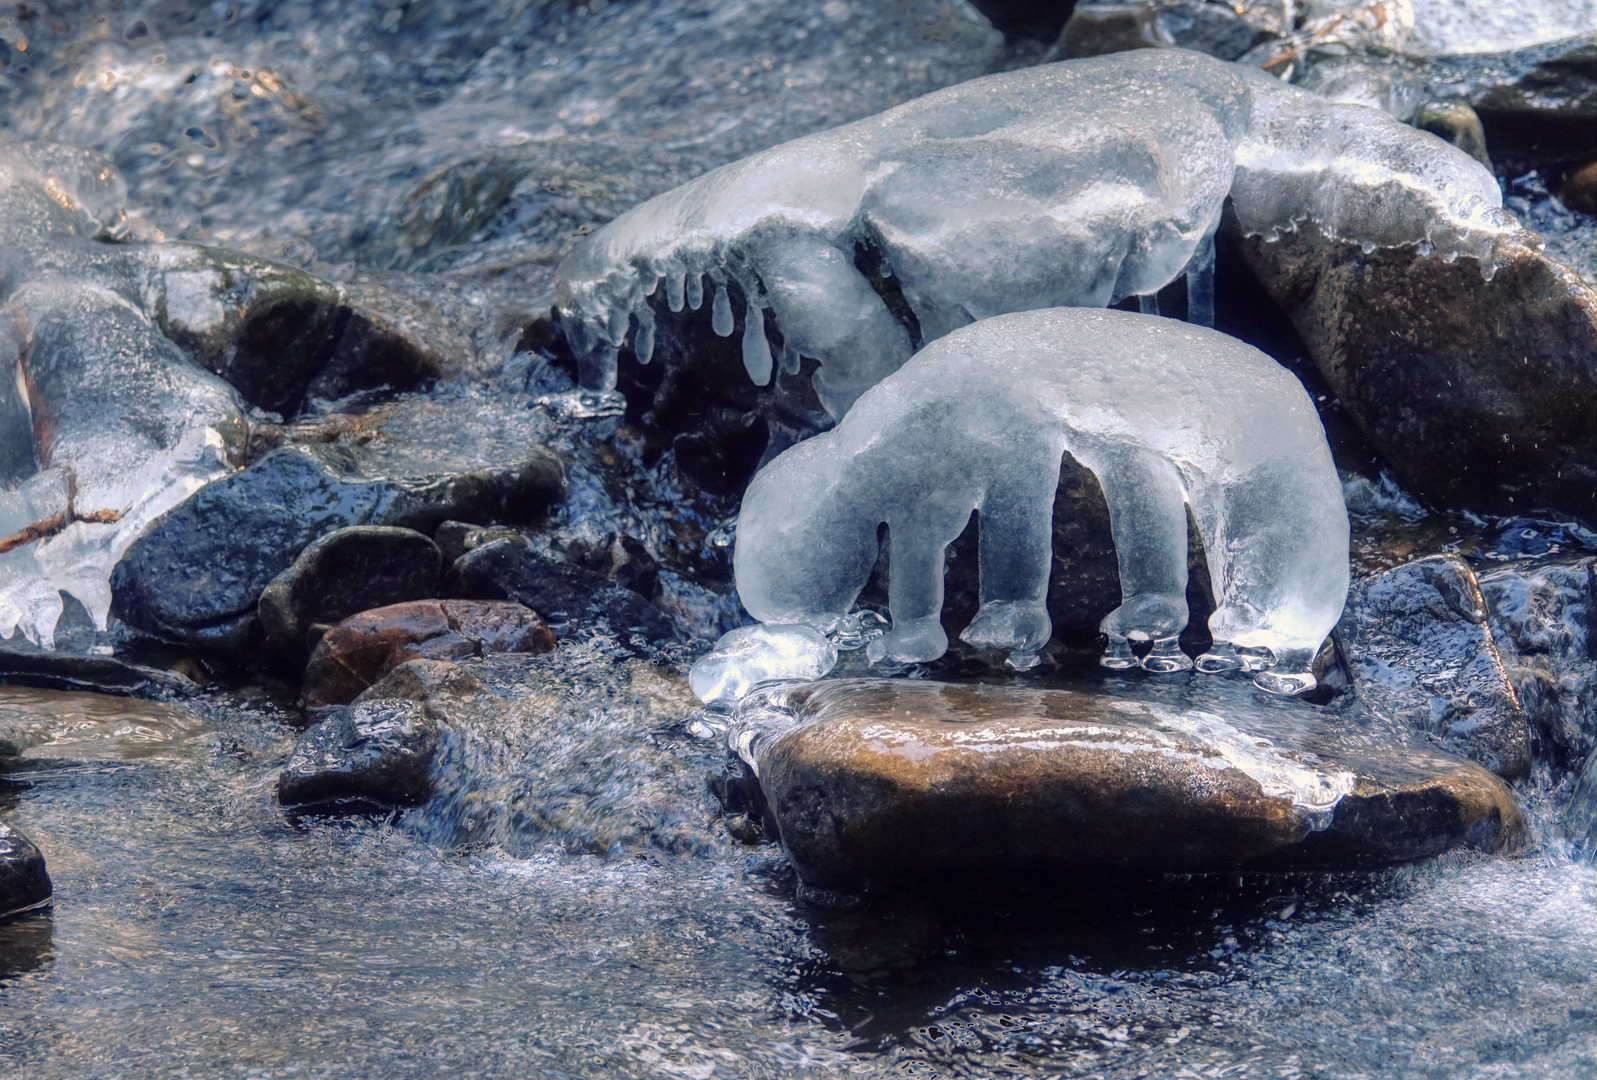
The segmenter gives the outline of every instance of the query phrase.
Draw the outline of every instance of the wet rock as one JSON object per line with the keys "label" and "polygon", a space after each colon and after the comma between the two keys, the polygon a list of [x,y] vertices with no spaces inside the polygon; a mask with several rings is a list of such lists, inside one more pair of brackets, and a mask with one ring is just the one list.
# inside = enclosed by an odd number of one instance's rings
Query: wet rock
{"label": "wet rock", "polygon": [[1460,557],[1447,555],[1421,559],[1354,583],[1333,638],[1359,698],[1373,711],[1435,738],[1445,748],[1512,779],[1527,774],[1531,763],[1529,724],[1487,625],[1487,607],[1473,573]]}
{"label": "wet rock", "polygon": [[1194,0],[1131,0],[1077,5],[1064,29],[1050,58],[1078,58],[1148,47],[1178,47],[1203,52],[1224,60],[1236,60],[1262,44],[1276,40],[1293,29],[1291,9],[1279,0],[1253,0],[1233,5]]}
{"label": "wet rock", "polygon": [[545,653],[554,647],[555,639],[543,617],[521,604],[501,601],[423,600],[392,605],[352,616],[327,631],[313,652],[305,672],[303,698],[308,708],[349,702],[400,664],[417,658],[448,660],[494,652]]}
{"label": "wet rock", "polygon": [[515,530],[503,527],[484,527],[456,521],[444,521],[435,532],[433,538],[441,554],[444,565],[451,565],[465,552],[497,540],[518,538],[521,534]]}
{"label": "wet rock", "polygon": [[1480,116],[1493,152],[1521,164],[1555,165],[1591,159],[1597,152],[1597,46],[1590,34],[1504,53],[1434,57],[1424,63],[1424,70],[1437,96],[1452,96],[1468,102]]}
{"label": "wet rock", "polygon": [[409,529],[380,526],[351,526],[321,536],[304,549],[289,568],[272,580],[261,594],[258,614],[267,637],[288,654],[298,656],[310,651],[327,627],[359,612],[434,595],[442,566],[438,547],[426,535]]}
{"label": "wet rock", "polygon": [[1009,39],[1027,39],[1043,42],[1052,42],[1057,39],[1076,5],[1076,0],[972,0],[972,5]]}
{"label": "wet rock", "polygon": [[1408,492],[1431,504],[1508,514],[1546,507],[1578,518],[1597,519],[1597,372],[1597,295],[1573,271],[1540,255],[1532,237],[1500,243],[1494,277],[1485,281],[1478,261],[1464,255],[1451,264],[1409,246],[1363,252],[1358,245],[1329,239],[1307,226],[1272,243],[1259,236],[1240,239],[1240,254],[1274,302],[1288,314],[1325,382]]}
{"label": "wet rock", "polygon": [[109,695],[161,699],[193,697],[209,679],[204,670],[186,649],[153,642],[114,623],[108,631],[99,631],[82,605],[69,597],[56,628],[54,648],[46,648],[28,641],[21,633],[0,641],[0,681],[10,684],[65,690],[86,690]]}
{"label": "wet rock", "polygon": [[400,699],[423,703],[436,698],[469,698],[485,692],[485,687],[474,675],[457,665],[446,661],[425,659],[416,659],[400,664],[371,685],[356,698],[355,702]]}
{"label": "wet rock", "polygon": [[1149,873],[1376,865],[1422,858],[1459,846],[1509,851],[1523,841],[1524,822],[1505,783],[1478,766],[1419,744],[1367,713],[1335,712],[1298,701],[1267,701],[1237,681],[1192,678],[1181,685],[1104,681],[1077,689],[1028,689],[897,680],[840,680],[759,690],[741,705],[728,738],[757,786],[767,824],[779,834],[803,883],[801,898],[833,904],[876,890],[1117,870]]}
{"label": "wet rock", "polygon": [[1481,575],[1480,588],[1488,608],[1491,631],[1505,667],[1539,739],[1540,756],[1558,772],[1580,768],[1597,749],[1597,557],[1547,559],[1498,567]]}
{"label": "wet rock", "polygon": [[1489,170],[1494,168],[1487,149],[1485,132],[1480,118],[1470,106],[1457,102],[1429,102],[1419,108],[1413,116],[1414,126],[1438,136],[1473,157]]}
{"label": "wet rock", "polygon": [[1564,177],[1561,192],[1562,199],[1569,208],[1588,215],[1597,215],[1597,159],[1570,170]]}
{"label": "wet rock", "polygon": [[400,700],[368,701],[342,709],[306,730],[295,746],[278,782],[279,801],[287,807],[341,800],[356,800],[392,806],[412,806],[426,801],[432,793],[431,767],[443,739],[440,725],[419,702]]}
{"label": "wet rock", "polygon": [[337,399],[357,390],[386,386],[404,390],[443,373],[443,361],[388,319],[356,307],[345,290],[299,269],[222,249],[178,244],[151,248],[151,278],[157,299],[152,307],[156,325],[202,366],[227,380],[253,405],[276,412],[294,412],[309,398]]}
{"label": "wet rock", "polygon": [[46,870],[44,857],[36,845],[18,829],[0,820],[0,918],[31,910],[49,903],[53,894],[53,887]]}
{"label": "wet rock", "polygon": [[676,633],[670,620],[639,593],[589,571],[565,564],[538,552],[526,539],[517,537],[497,540],[467,552],[446,573],[445,589],[453,595],[486,599],[510,599],[526,605],[543,614],[558,637],[601,624],[619,637],[640,644],[673,640]]}
{"label": "wet rock", "polygon": [[1064,27],[1059,40],[1057,51],[1060,57],[1070,59],[1083,58],[1142,48],[1173,47],[1174,41],[1161,24],[1159,6],[1149,3],[1093,3],[1078,6]]}
{"label": "wet rock", "polygon": [[206,651],[241,659],[248,656],[261,633],[255,607],[263,591],[313,540],[343,527],[384,524],[428,532],[450,518],[526,520],[537,515],[563,493],[564,469],[552,455],[532,453],[521,466],[411,479],[366,478],[358,452],[340,444],[283,447],[251,466],[209,485],[159,520],[129,551],[112,574],[113,611],[132,627]]}

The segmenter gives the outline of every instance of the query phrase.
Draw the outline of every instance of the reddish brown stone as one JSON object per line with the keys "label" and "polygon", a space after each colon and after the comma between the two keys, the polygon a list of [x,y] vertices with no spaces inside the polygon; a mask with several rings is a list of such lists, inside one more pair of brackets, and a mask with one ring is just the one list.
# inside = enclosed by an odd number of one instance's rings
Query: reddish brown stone
{"label": "reddish brown stone", "polygon": [[508,601],[418,600],[366,611],[346,619],[328,631],[314,651],[306,670],[303,695],[307,708],[347,703],[398,665],[414,659],[450,660],[492,652],[545,653],[554,647],[555,639],[543,618],[526,606]]}

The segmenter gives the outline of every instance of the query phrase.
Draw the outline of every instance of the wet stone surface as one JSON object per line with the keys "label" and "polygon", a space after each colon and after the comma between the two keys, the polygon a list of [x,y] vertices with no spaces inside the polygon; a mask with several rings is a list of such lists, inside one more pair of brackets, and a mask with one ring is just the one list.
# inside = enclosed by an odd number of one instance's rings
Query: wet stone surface
{"label": "wet stone surface", "polygon": [[503,601],[417,600],[366,611],[346,619],[328,630],[311,654],[304,676],[304,701],[309,708],[349,702],[401,664],[414,659],[451,660],[497,652],[546,653],[556,645],[554,636],[540,614],[518,603]]}
{"label": "wet stone surface", "polygon": [[1441,748],[1468,758],[1507,778],[1522,778],[1533,762],[1529,723],[1489,627],[1487,603],[1472,571],[1462,557],[1443,555],[1418,560],[1354,583],[1335,633],[1336,647],[1352,678],[1353,689],[1362,704],[1399,724],[1433,737]]}
{"label": "wet stone surface", "polygon": [[1075,689],[1029,689],[923,682],[839,680],[758,690],[740,705],[728,738],[759,790],[768,824],[773,825],[812,899],[825,905],[875,890],[960,887],[974,879],[1016,880],[1038,873],[1066,878],[1112,869],[1154,873],[1299,867],[1343,868],[1406,861],[1461,847],[1510,852],[1524,843],[1524,823],[1509,787],[1477,765],[1434,750],[1365,714],[1264,699],[1225,680],[1197,676],[1156,686],[1107,680]]}

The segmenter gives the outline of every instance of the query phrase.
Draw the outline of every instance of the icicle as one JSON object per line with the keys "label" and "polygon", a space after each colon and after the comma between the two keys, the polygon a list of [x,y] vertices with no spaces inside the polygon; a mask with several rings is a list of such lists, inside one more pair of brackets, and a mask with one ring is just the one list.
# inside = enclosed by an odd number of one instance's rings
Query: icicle
{"label": "icicle", "polygon": [[655,321],[652,309],[645,305],[638,311],[638,326],[634,343],[634,349],[638,362],[642,365],[648,365],[652,357],[655,341]]}
{"label": "icicle", "polygon": [[690,270],[687,276],[686,287],[686,303],[692,310],[697,310],[702,306],[704,294],[702,273]]}
{"label": "icicle", "polygon": [[607,339],[611,345],[620,345],[625,339],[630,319],[630,312],[628,308],[618,305],[609,312],[607,331]]}
{"label": "icicle", "polygon": [[760,386],[768,385],[772,377],[773,359],[765,333],[763,310],[751,300],[746,308],[745,325],[742,341],[742,355],[745,368],[753,382]]}
{"label": "icicle", "polygon": [[685,300],[684,291],[683,271],[678,267],[670,270],[665,277],[667,303],[669,310],[675,313],[683,310]]}
{"label": "icicle", "polygon": [[1160,315],[1160,310],[1157,294],[1145,294],[1138,296],[1139,310],[1142,314],[1155,315]]}
{"label": "icicle", "polygon": [[651,265],[640,268],[639,273],[640,282],[643,297],[652,297],[658,288],[662,275]]}
{"label": "icicle", "polygon": [[780,368],[783,373],[790,375],[798,375],[801,370],[801,354],[784,341],[780,363]]}
{"label": "icicle", "polygon": [[1207,327],[1214,326],[1215,254],[1213,236],[1206,236],[1200,243],[1186,275],[1188,302],[1187,320],[1190,324]]}
{"label": "icicle", "polygon": [[716,293],[712,308],[712,328],[717,336],[724,337],[730,336],[734,329],[734,318],[730,304],[727,285],[723,282],[718,282]]}

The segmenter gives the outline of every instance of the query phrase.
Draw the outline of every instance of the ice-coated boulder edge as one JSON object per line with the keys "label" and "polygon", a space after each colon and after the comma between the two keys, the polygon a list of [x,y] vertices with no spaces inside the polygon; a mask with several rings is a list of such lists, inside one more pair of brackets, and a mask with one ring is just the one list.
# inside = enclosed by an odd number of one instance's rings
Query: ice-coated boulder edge
{"label": "ice-coated boulder edge", "polygon": [[[1462,151],[1368,107],[1329,101],[1253,70],[1182,50],[1140,50],[989,76],[930,94],[873,117],[783,144],[712,172],[636,207],[586,238],[558,268],[558,309],[590,392],[614,388],[617,351],[629,342],[641,363],[651,359],[656,317],[712,301],[714,331],[727,337],[738,327],[730,290],[742,299],[744,365],[755,384],[769,383],[776,368],[796,373],[801,355],[822,361],[814,383],[821,403],[834,419],[921,345],[975,320],[1009,312],[1060,306],[1102,307],[1128,296],[1152,294],[1185,271],[1199,296],[1212,263],[1210,242],[1228,195],[1245,230],[1271,237],[1311,220],[1327,233],[1372,247],[1421,243],[1441,259],[1473,254],[1490,275],[1494,243],[1513,228],[1492,175]],[[871,250],[914,314],[916,342],[854,263],[860,250]],[[763,328],[767,309],[781,333],[781,353],[774,356]]]}
{"label": "ice-coated boulder edge", "polygon": [[374,319],[354,312],[342,290],[294,268],[232,252],[179,243],[141,243],[130,239],[123,180],[106,160],[86,150],[50,144],[0,143],[0,638],[21,632],[29,641],[52,650],[65,595],[81,603],[101,631],[109,618],[111,571],[149,526],[205,485],[233,471],[248,439],[248,407],[286,409],[313,393],[337,396],[344,384],[407,383],[437,372],[437,361]]}
{"label": "ice-coated boulder edge", "polygon": [[1524,822],[1509,787],[1480,766],[1435,750],[1354,706],[1337,709],[1256,694],[1245,685],[1190,678],[1165,684],[1106,679],[1050,689],[854,678],[762,687],[738,704],[727,736],[740,770],[738,797],[786,849],[799,878],[799,899],[824,906],[852,904],[863,894],[998,883],[1096,887],[1105,872],[1149,874],[1228,870],[1344,869],[1421,859],[1458,847],[1508,853],[1525,841]]}
{"label": "ice-coated boulder edge", "polygon": [[[1196,662],[1203,672],[1251,669],[1264,689],[1293,695],[1313,687],[1312,658],[1341,614],[1348,587],[1349,524],[1338,478],[1317,413],[1297,378],[1258,350],[1211,330],[1127,312],[1061,308],[996,317],[947,335],[864,395],[836,428],[791,448],[757,474],[742,502],[734,560],[738,593],[747,611],[769,627],[799,624],[829,633],[848,615],[879,557],[881,525],[889,529],[891,630],[866,645],[871,661],[925,662],[943,655],[948,643],[942,624],[944,551],[979,514],[980,610],[961,636],[975,646],[1008,650],[1011,667],[1030,668],[1053,632],[1046,607],[1055,494],[1064,453],[1096,475],[1108,503],[1124,601],[1099,624],[1109,640],[1104,666],[1172,673],[1193,666],[1176,643],[1187,622],[1188,506],[1203,540],[1218,607],[1207,623],[1215,645]],[[736,630],[696,667],[696,683],[751,686],[787,670],[787,652]],[[1134,641],[1152,642],[1146,656],[1134,655]]]}

